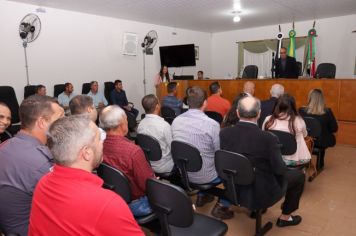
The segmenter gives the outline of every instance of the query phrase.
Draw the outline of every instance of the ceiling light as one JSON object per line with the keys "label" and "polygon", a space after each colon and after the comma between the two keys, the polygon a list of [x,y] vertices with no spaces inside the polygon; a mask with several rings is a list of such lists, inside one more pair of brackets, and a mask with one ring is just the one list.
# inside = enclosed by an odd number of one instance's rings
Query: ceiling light
{"label": "ceiling light", "polygon": [[233,21],[235,22],[239,22],[241,19],[237,14],[235,17],[234,15]]}

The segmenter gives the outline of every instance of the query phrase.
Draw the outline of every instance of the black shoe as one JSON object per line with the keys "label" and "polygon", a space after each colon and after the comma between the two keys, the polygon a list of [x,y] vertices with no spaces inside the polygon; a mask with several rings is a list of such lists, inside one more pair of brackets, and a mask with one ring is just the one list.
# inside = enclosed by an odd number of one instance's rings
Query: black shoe
{"label": "black shoe", "polygon": [[[253,210],[255,211],[251,211],[250,216],[250,218],[255,219],[256,219],[257,213],[257,211]],[[262,209],[262,213],[261,211],[262,214],[266,213],[267,209],[268,208],[266,208]]]}
{"label": "black shoe", "polygon": [[230,210],[229,211],[229,207],[225,207],[218,203],[217,202],[213,209],[211,213],[214,217],[220,219],[224,220],[233,218],[234,216],[234,212]]}
{"label": "black shoe", "polygon": [[201,207],[205,205],[205,204],[213,201],[214,200],[214,196],[209,194],[204,194],[206,195],[201,196],[203,195],[198,195],[196,200],[196,204],[194,204],[198,207]]}
{"label": "black shoe", "polygon": [[287,220],[281,220],[280,218],[278,219],[276,224],[278,227],[282,227],[298,225],[302,220],[301,216],[297,215],[296,216],[292,216],[291,215],[292,219],[291,221]]}

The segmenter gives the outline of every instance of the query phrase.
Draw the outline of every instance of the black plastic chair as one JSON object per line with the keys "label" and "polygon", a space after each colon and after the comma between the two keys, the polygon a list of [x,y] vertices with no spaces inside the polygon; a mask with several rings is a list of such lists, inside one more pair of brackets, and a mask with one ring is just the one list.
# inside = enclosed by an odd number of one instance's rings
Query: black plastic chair
{"label": "black plastic chair", "polygon": [[57,98],[58,98],[58,95],[65,91],[65,84],[58,84],[54,85],[54,97]]}
{"label": "black plastic chair", "polygon": [[170,124],[172,124],[173,120],[175,119],[176,115],[173,109],[169,107],[163,106],[161,108],[161,114],[162,116],[165,120],[167,122]]}
{"label": "black plastic chair", "polygon": [[[321,134],[321,126],[320,122],[316,119],[312,117],[305,116],[303,118],[305,122],[308,133],[308,135],[312,137],[314,140],[314,141],[320,138]],[[325,152],[325,148],[318,147],[314,145],[312,150],[312,154],[317,156],[316,167],[317,171],[316,175],[309,177],[309,181],[312,181],[317,175],[320,170],[322,155],[323,152]]]}
{"label": "black plastic chair", "polygon": [[281,154],[284,155],[293,155],[297,150],[297,145],[295,137],[290,133],[277,130],[269,130],[269,132],[275,135],[278,139],[281,146]]}
{"label": "black plastic chair", "polygon": [[175,164],[179,170],[182,178],[181,180],[183,185],[185,189],[191,192],[194,190],[201,190],[219,197],[223,195],[223,190],[215,187],[221,183],[211,184],[213,183],[198,184],[190,182],[188,172],[197,172],[201,170],[202,166],[202,158],[198,149],[195,147],[187,143],[174,140],[176,141],[172,141],[171,148],[172,157]]}
{"label": "black plastic chair", "polygon": [[244,156],[240,154],[222,150],[218,150],[215,154],[215,163],[217,172],[220,178],[226,181],[226,197],[235,205],[245,207],[252,211],[256,211],[256,236],[261,236],[267,233],[272,227],[272,222],[267,222],[262,228],[262,214],[263,208],[267,208],[271,206],[265,206],[262,208],[256,209],[254,206],[254,199],[248,199],[248,201],[243,202],[238,200],[237,193],[237,186],[242,186],[245,188],[251,187],[252,188],[254,187],[255,175],[255,171],[253,166],[250,160]]}
{"label": "black plastic chair", "polygon": [[246,79],[251,78],[257,78],[258,76],[258,67],[255,65],[248,65],[244,68],[242,76],[243,80],[245,77]]}
{"label": "black plastic chair", "polygon": [[191,200],[184,191],[184,190],[177,186],[154,179],[149,179],[146,183],[147,195],[152,208],[159,218],[161,226],[161,235],[168,236],[204,235],[205,236],[220,236],[225,235],[229,227],[223,222],[214,218],[200,214],[194,212]]}
{"label": "black plastic chair", "polygon": [[113,104],[111,100],[110,95],[111,92],[115,87],[114,83],[110,81],[106,82],[104,82],[104,95],[106,99],[107,100],[109,105],[112,105]]}
{"label": "black plastic chair", "polygon": [[220,126],[223,120],[223,116],[219,113],[214,111],[205,111],[205,114],[210,118],[214,120],[219,123]]}
{"label": "black plastic chair", "polygon": [[24,99],[25,99],[30,96],[36,94],[36,91],[37,85],[28,85],[24,87]]}
{"label": "black plastic chair", "polygon": [[328,78],[330,79],[335,78],[336,70],[336,65],[332,63],[320,63],[317,67],[315,75],[316,78]]}
{"label": "black plastic chair", "polygon": [[[147,160],[148,160],[149,164],[152,160],[152,162],[161,160],[162,156],[162,151],[159,143],[157,139],[148,135],[142,134],[137,134],[136,139],[136,144],[140,146],[144,152]],[[168,179],[168,181],[173,173],[172,172],[162,173],[157,173],[155,172],[156,175],[164,179]]]}
{"label": "black plastic chair", "polygon": [[[101,163],[99,167],[97,169],[97,173],[100,178],[104,180],[104,183],[103,187],[109,189],[113,191],[122,197],[127,204],[128,204],[132,201],[131,196],[131,190],[130,186],[129,181],[125,175],[119,170],[104,163]],[[151,213],[150,215],[135,218],[138,223],[140,225],[149,223],[157,218],[155,214]]]}
{"label": "black plastic chair", "polygon": [[91,83],[83,83],[82,86],[82,94],[88,94],[91,88]]}

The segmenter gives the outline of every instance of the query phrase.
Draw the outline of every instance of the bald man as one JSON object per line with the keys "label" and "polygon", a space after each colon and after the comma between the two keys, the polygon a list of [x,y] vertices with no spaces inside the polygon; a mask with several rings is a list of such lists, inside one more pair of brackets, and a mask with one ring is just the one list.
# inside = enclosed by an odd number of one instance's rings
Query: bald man
{"label": "bald man", "polygon": [[249,96],[252,96],[253,98],[255,91],[255,84],[253,82],[249,81],[248,81],[244,83],[243,92],[244,93]]}
{"label": "bald man", "polygon": [[241,153],[250,159],[256,169],[254,185],[252,188],[239,188],[238,202],[248,202],[251,196],[256,196],[255,203],[257,209],[271,206],[278,202],[285,195],[285,200],[282,206],[282,213],[277,222],[278,227],[297,225],[301,222],[302,218],[297,215],[292,215],[293,212],[299,208],[299,201],[303,191],[305,175],[299,170],[289,170],[285,165],[280,152],[280,148],[276,137],[269,133],[261,130],[256,124],[260,114],[260,101],[253,97],[244,97],[239,101],[237,109],[237,114],[240,120],[235,126],[227,128],[221,130],[220,135],[221,149],[237,153]]}

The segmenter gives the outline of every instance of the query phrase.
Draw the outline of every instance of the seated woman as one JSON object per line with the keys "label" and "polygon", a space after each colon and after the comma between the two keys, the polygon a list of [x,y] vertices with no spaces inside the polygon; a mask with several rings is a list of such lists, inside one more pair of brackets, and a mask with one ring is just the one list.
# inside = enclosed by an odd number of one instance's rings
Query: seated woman
{"label": "seated woman", "polygon": [[300,108],[299,111],[302,116],[307,116],[312,117],[316,119],[320,122],[321,126],[321,136],[315,141],[314,146],[321,149],[321,154],[320,159],[318,164],[317,162],[317,169],[323,169],[324,163],[325,149],[329,147],[333,147],[336,143],[335,137],[333,133],[337,132],[338,128],[338,125],[331,109],[326,107],[323,94],[320,89],[314,89],[310,91],[308,98],[308,102],[307,106]]}
{"label": "seated woman", "polygon": [[238,116],[237,115],[237,111],[236,113],[238,103],[242,97],[248,96],[244,93],[240,93],[235,97],[231,106],[229,110],[225,116],[222,123],[222,128],[234,126],[239,120]]}
{"label": "seated woman", "polygon": [[292,155],[284,155],[283,158],[287,166],[297,166],[305,164],[309,162],[311,158],[311,155],[306,144],[304,139],[307,135],[306,125],[304,121],[297,111],[294,97],[287,94],[284,94],[278,98],[277,103],[271,116],[267,116],[262,126],[263,130],[277,130],[291,133],[295,136],[297,145],[297,151]]}

